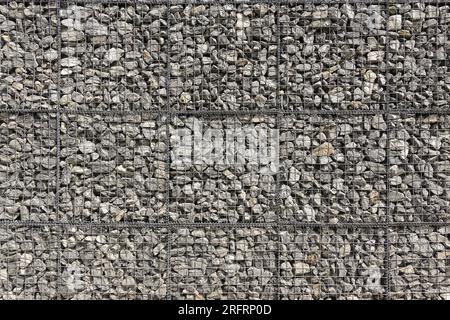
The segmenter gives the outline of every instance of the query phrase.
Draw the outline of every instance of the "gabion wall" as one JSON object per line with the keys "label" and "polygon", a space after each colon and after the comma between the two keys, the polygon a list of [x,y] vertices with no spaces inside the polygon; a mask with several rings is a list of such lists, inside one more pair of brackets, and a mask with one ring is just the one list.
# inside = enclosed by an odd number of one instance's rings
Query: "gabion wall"
{"label": "gabion wall", "polygon": [[[450,299],[450,89],[449,50],[450,2],[446,0],[396,1],[319,1],[311,0],[273,1],[31,0],[0,1],[0,299],[435,299]],[[238,127],[247,124],[280,130],[279,170],[270,176],[261,166],[179,166],[172,160],[176,145],[172,134],[179,128],[190,130],[197,119],[210,128]]]}

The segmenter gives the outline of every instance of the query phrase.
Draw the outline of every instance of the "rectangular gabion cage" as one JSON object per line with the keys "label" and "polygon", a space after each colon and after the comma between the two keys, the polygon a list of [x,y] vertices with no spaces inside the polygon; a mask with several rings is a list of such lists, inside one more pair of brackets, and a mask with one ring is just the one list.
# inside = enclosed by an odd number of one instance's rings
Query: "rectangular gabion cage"
{"label": "rectangular gabion cage", "polygon": [[[233,0],[0,0],[0,299],[450,299],[450,1],[446,0]],[[262,131],[272,138],[270,146],[261,142]]]}

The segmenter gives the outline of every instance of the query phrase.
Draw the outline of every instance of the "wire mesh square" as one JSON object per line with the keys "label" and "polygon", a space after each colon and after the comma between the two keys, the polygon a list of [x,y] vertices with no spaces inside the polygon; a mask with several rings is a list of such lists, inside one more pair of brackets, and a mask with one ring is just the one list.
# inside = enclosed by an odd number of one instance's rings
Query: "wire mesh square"
{"label": "wire mesh square", "polygon": [[[170,220],[176,222],[193,222],[197,223],[208,222],[276,222],[275,200],[276,196],[277,151],[277,134],[275,117],[267,116],[208,116],[204,117],[180,116],[172,119],[170,130],[171,148],[169,210]],[[260,138],[265,139],[267,149],[263,149],[263,143],[254,143]],[[249,157],[251,151],[254,158]]]}
{"label": "wire mesh square", "polygon": [[238,228],[228,229],[205,227],[180,228],[172,233],[171,264],[171,283],[172,291],[170,296],[174,299],[193,299],[197,300],[210,299],[274,299],[276,295],[276,268],[277,232],[271,228]]}
{"label": "wire mesh square", "polygon": [[5,109],[25,110],[36,109],[52,109],[56,107],[58,94],[58,56],[57,11],[56,0],[40,1],[36,0],[28,1],[8,1],[2,0],[0,6],[0,108]]}
{"label": "wire mesh square", "polygon": [[384,297],[386,276],[384,265],[385,247],[385,234],[383,229],[335,228],[322,227],[318,228],[307,228],[287,226],[280,230],[281,254],[280,258],[281,272],[280,289],[281,299],[301,300],[322,299],[380,299]]}
{"label": "wire mesh square", "polygon": [[59,292],[64,299],[94,299],[101,300],[106,299],[110,300],[121,299],[164,299],[167,290],[166,273],[167,250],[166,229],[119,228],[93,227],[69,227],[64,229],[61,242],[61,267],[62,271],[61,278],[62,283]]}
{"label": "wire mesh square", "polygon": [[59,244],[58,237],[59,231],[58,227],[49,227],[4,226],[0,226],[0,300],[42,300],[55,299],[58,295],[58,283],[59,279],[58,270],[58,250]]}
{"label": "wire mesh square", "polygon": [[41,221],[56,220],[56,178],[55,173],[57,165],[56,120],[56,115],[51,113],[0,113],[0,220]]}
{"label": "wire mesh square", "polygon": [[88,110],[158,110],[165,109],[167,96],[166,88],[167,58],[167,6],[163,4],[147,4],[136,1],[114,1],[64,0],[61,5],[61,95],[60,104],[62,108]]}
{"label": "wire mesh square", "polygon": [[440,227],[425,226],[413,228],[407,227],[390,230],[392,285],[392,290],[391,297],[394,299],[437,299],[450,300],[450,226],[444,226]]}
{"label": "wire mesh square", "polygon": [[390,199],[392,216],[394,221],[432,222],[450,222],[450,116],[442,114],[403,114],[401,115],[391,115],[390,146]]}
{"label": "wire mesh square", "polygon": [[91,222],[157,222],[166,215],[165,197],[167,176],[166,175],[166,138],[165,117],[151,114],[117,115],[63,114],[61,118],[61,155],[60,168],[61,172],[60,205],[60,221]]}
{"label": "wire mesh square", "polygon": [[387,124],[383,115],[367,115],[345,116],[337,115],[302,115],[282,116],[280,122],[280,199],[281,219],[285,221],[320,222],[332,223],[349,222],[380,222],[386,220],[386,185],[387,179],[386,170]]}
{"label": "wire mesh square", "polygon": [[377,4],[370,2],[352,2],[323,4],[319,2],[298,1],[289,3],[282,3],[279,12],[280,38],[280,62],[279,66],[280,86],[280,101],[282,110],[303,110],[307,109],[338,110],[364,110],[369,109],[378,110],[382,108],[386,91],[386,66],[385,55],[387,10],[385,3]]}
{"label": "wire mesh square", "polygon": [[450,73],[448,61],[448,56],[450,52],[449,29],[449,22],[450,8],[447,1],[436,0],[434,1],[414,1],[400,4],[392,3],[389,8],[388,29],[389,33],[388,52],[388,60],[389,68],[388,85],[392,88],[389,93],[390,108],[395,109],[417,109],[440,110],[449,108],[450,90]]}
{"label": "wire mesh square", "polygon": [[170,105],[173,110],[264,110],[275,108],[277,85],[277,49],[276,4],[269,1],[262,0],[252,4],[226,1],[178,1],[170,7],[170,35],[169,39],[170,51]]}

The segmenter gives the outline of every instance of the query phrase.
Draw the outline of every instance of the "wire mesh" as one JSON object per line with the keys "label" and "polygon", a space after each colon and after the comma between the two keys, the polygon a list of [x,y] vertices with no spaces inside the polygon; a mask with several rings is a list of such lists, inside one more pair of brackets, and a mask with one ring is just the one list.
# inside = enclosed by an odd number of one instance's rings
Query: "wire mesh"
{"label": "wire mesh", "polygon": [[160,110],[165,107],[167,96],[165,86],[166,76],[165,71],[168,57],[167,50],[166,10],[168,6],[143,4],[135,1],[128,1],[120,4],[113,1],[109,2],[93,3],[89,1],[74,1],[68,0],[62,2],[61,15],[61,78],[62,76],[60,107],[64,108],[82,110]]}
{"label": "wire mesh", "polygon": [[[165,242],[166,232],[164,228],[155,230],[126,228],[118,229],[103,227],[45,227],[41,228],[21,226],[10,226],[0,228],[1,266],[1,277],[2,299],[159,299],[164,298],[166,293],[165,271],[166,251]],[[60,263],[62,272],[58,275],[58,263]],[[59,262],[58,251],[61,251],[61,257]]]}
{"label": "wire mesh", "polygon": [[52,113],[0,113],[0,152],[1,156],[0,167],[0,219],[5,220],[36,221],[48,221],[57,219],[54,201],[56,194],[56,181],[54,173],[57,166],[56,125],[56,115]]}
{"label": "wire mesh", "polygon": [[450,193],[450,169],[449,165],[450,119],[447,115],[438,115],[434,114],[417,116],[412,114],[391,115],[391,122],[392,126],[390,144],[390,197],[393,221],[422,221],[426,222],[435,221],[449,221],[450,207],[449,199]]}
{"label": "wire mesh", "polygon": [[169,213],[171,222],[272,222],[276,221],[275,210],[275,176],[277,169],[277,163],[269,161],[276,153],[275,145],[267,145],[274,148],[263,153],[256,149],[253,161],[244,154],[251,149],[241,149],[240,147],[257,142],[259,130],[264,130],[270,139],[270,135],[276,138],[275,123],[275,117],[255,116],[240,116],[223,118],[214,116],[204,117],[172,117],[171,130],[171,136],[170,193],[170,204]]}
{"label": "wire mesh", "polygon": [[57,280],[58,282],[58,266],[57,249],[59,245],[58,238],[58,230],[53,227],[48,227],[6,226],[0,227],[0,296],[2,300],[27,299],[25,300],[42,299],[53,299],[57,297],[58,293]]}
{"label": "wire mesh", "polygon": [[[448,33],[450,2],[446,0],[325,0],[0,0],[0,299],[450,299],[448,269],[450,188],[450,163]],[[279,149],[265,154],[266,159],[274,155],[280,163],[239,161],[241,147],[252,147],[255,129],[278,133]],[[233,148],[224,150],[220,143],[227,134],[233,135]],[[242,140],[234,138],[245,128],[254,130]],[[201,135],[202,149],[196,150],[196,133]],[[253,150],[260,155],[263,147],[258,143]]]}
{"label": "wire mesh", "polygon": [[276,90],[276,26],[275,15],[276,5],[268,1],[262,1],[252,4],[224,1],[206,5],[201,2],[180,1],[170,7],[170,80],[170,106],[176,110],[214,110],[271,109],[275,108]]}
{"label": "wire mesh", "polygon": [[392,293],[393,298],[400,299],[449,299],[450,289],[449,273],[450,269],[449,256],[450,257],[449,226],[440,228],[426,227],[412,229],[408,228],[401,228],[391,231],[392,238],[391,243],[391,256],[393,284]]}
{"label": "wire mesh", "polygon": [[113,222],[160,222],[165,217],[165,184],[166,180],[165,155],[166,151],[164,117],[155,116],[150,114],[127,116],[112,115],[108,116],[73,114],[61,115],[61,146],[60,167],[61,171],[60,186],[60,221]]}
{"label": "wire mesh", "polygon": [[281,287],[280,291],[282,299],[379,299],[385,296],[384,246],[385,236],[383,229],[361,229],[355,228],[349,229],[339,228],[302,228],[289,226],[280,230],[281,254]]}
{"label": "wire mesh", "polygon": [[390,78],[388,84],[393,88],[390,92],[391,108],[411,108],[436,110],[448,108],[449,94],[449,83],[450,77],[448,64],[446,58],[449,52],[449,26],[448,15],[450,10],[446,1],[437,1],[431,2],[415,1],[408,5],[392,4],[389,9],[390,13],[388,28],[390,35],[388,46]]}
{"label": "wire mesh", "polygon": [[365,109],[382,109],[386,82],[384,71],[386,67],[385,54],[387,10],[385,4],[359,3],[333,4],[329,5],[298,2],[294,4],[282,4],[280,8],[280,28],[281,32],[280,63],[280,90],[281,108],[286,110],[307,109],[337,110],[344,109],[358,110]]}
{"label": "wire mesh", "polygon": [[387,127],[384,115],[364,116],[297,115],[297,116],[282,116],[280,128],[280,164],[281,182],[280,193],[281,219],[289,221],[324,222],[332,223],[347,222],[386,222],[386,169]]}
{"label": "wire mesh", "polygon": [[276,247],[278,235],[274,230],[258,228],[240,228],[229,230],[218,228],[199,227],[190,228],[179,228],[173,234],[171,255],[172,267],[171,273],[172,289],[172,298],[177,299],[194,299],[198,300],[209,299],[273,299],[276,292]]}
{"label": "wire mesh", "polygon": [[136,229],[132,228],[118,229],[99,227],[73,227],[64,229],[62,233],[61,245],[62,286],[59,291],[62,299],[163,299],[166,294],[166,240],[167,234],[166,229]]}
{"label": "wire mesh", "polygon": [[1,35],[0,40],[0,59],[1,63],[0,70],[0,108],[11,109],[53,109],[57,103],[57,81],[58,55],[56,43],[58,37],[57,30],[57,21],[56,0],[51,1],[4,1],[0,2],[1,21],[0,26]]}

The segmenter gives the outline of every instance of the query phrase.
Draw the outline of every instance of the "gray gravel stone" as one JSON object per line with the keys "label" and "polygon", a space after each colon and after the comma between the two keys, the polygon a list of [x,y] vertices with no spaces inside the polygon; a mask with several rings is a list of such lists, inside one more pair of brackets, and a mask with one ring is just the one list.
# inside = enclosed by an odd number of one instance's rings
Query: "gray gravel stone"
{"label": "gray gravel stone", "polygon": [[167,214],[164,197],[167,179],[165,161],[166,152],[164,118],[152,115],[118,116],[83,115],[72,115],[68,114],[62,116],[61,132],[61,159],[60,163],[61,177],[60,200],[61,215],[60,220],[67,221],[119,222],[127,221],[156,222]]}
{"label": "gray gravel stone", "polygon": [[[176,110],[258,110],[275,108],[276,88],[276,64],[277,50],[275,13],[276,5],[264,3],[247,4],[215,3],[200,5],[190,3],[170,6],[170,78],[171,107]],[[188,94],[192,98],[188,100],[184,99]]]}
{"label": "gray gravel stone", "polygon": [[57,101],[57,79],[58,75],[57,50],[57,11],[54,1],[43,3],[36,2],[12,1],[8,3],[2,2],[0,6],[0,108],[13,109],[36,109],[41,108],[46,109],[55,108]]}
{"label": "gray gravel stone", "polygon": [[56,182],[54,173],[56,169],[56,115],[43,113],[21,114],[0,113],[0,219],[4,220],[39,221],[56,220],[55,202]]}
{"label": "gray gravel stone", "polygon": [[[233,155],[233,162],[225,159],[226,151],[220,153],[223,157],[215,157],[215,153],[208,148],[213,143],[205,141],[201,150],[184,146],[179,137],[181,131],[188,135],[194,135],[194,126],[197,121],[202,123],[201,133],[205,134],[206,130],[217,129],[226,142],[226,131],[238,134],[238,130],[248,128],[258,130],[275,129],[275,117],[263,116],[252,116],[229,117],[225,119],[218,117],[208,117],[200,118],[184,116],[174,118],[170,127],[171,148],[170,187],[170,217],[172,221],[179,222],[272,222],[276,221],[275,208],[275,181],[277,169],[268,164],[260,163],[251,164],[244,155],[235,151],[237,155]],[[178,160],[180,153],[193,160],[188,162]],[[201,146],[194,141],[193,146]]]}
{"label": "gray gravel stone", "polygon": [[177,299],[203,300],[208,299],[274,299],[276,295],[276,254],[278,237],[275,231],[270,228],[239,228],[231,230],[220,228],[179,228],[172,236],[172,247],[171,251],[172,261],[172,298]]}
{"label": "gray gravel stone", "polygon": [[357,109],[381,109],[385,93],[385,74],[386,64],[384,58],[385,51],[387,15],[386,9],[382,5],[352,4],[282,4],[279,13],[281,41],[280,64],[279,68],[281,85],[280,89],[281,107],[286,110],[319,109],[328,110]]}
{"label": "gray gravel stone", "polygon": [[389,69],[387,77],[391,103],[389,107],[402,109],[410,108],[440,110],[448,108],[450,75],[448,67],[442,62],[449,50],[448,31],[446,27],[450,10],[449,5],[423,4],[401,4],[391,5],[390,10],[393,14],[390,18],[392,28],[389,33],[388,45],[390,49],[388,53]]}
{"label": "gray gravel stone", "polygon": [[300,299],[304,300],[319,299],[383,299],[384,289],[384,231],[368,229],[345,229],[337,228],[305,229],[288,227],[280,232],[281,250],[281,299]]}
{"label": "gray gravel stone", "polygon": [[145,300],[152,299],[164,299],[167,292],[166,271],[167,251],[166,246],[161,244],[166,243],[166,229],[162,228],[157,230],[128,228],[115,229],[109,228],[88,228],[68,227],[64,230],[61,242],[61,258],[62,272],[61,277],[63,289],[61,298],[74,300],[97,299],[141,299]]}
{"label": "gray gravel stone", "polygon": [[[281,115],[278,124],[275,116],[173,116],[166,132],[166,115],[89,113],[84,111],[166,110],[167,106],[177,111],[208,110],[236,111],[249,110],[369,110],[408,109],[445,110],[449,104],[450,80],[447,61],[450,6],[444,3],[352,4],[282,3],[255,3],[208,1],[197,3],[174,0],[168,8],[166,4],[66,1],[61,2],[61,52],[59,46],[57,3],[53,1],[11,1],[0,4],[0,109],[49,109],[78,110],[77,114],[62,112],[59,136],[55,113],[0,113],[0,264],[0,299],[165,299],[167,295],[182,299],[275,299],[278,293],[285,299],[450,299],[449,260],[449,227],[392,227],[387,235],[385,227],[342,228],[341,223],[385,222],[388,207],[393,222],[448,223],[450,214],[450,118],[445,112],[385,115],[333,114]],[[182,143],[177,130],[193,133],[195,120],[203,121],[203,130],[218,129],[220,133],[245,127],[280,129],[280,166],[210,162],[211,147],[200,151],[200,163],[180,162],[176,155],[193,150]],[[329,223],[331,227],[242,227],[219,225],[225,223],[279,222]],[[215,227],[190,226],[140,228],[123,224],[165,222],[180,223],[220,223]],[[386,292],[386,238],[389,236],[391,292]],[[52,221],[78,223],[51,227],[44,225]],[[255,145],[254,135],[244,144]],[[117,228],[100,226],[112,222]],[[28,222],[44,223],[33,227]]]}
{"label": "gray gravel stone", "polygon": [[391,245],[392,287],[392,297],[396,299],[438,299],[449,300],[450,280],[447,273],[448,265],[450,243],[449,239],[450,229],[447,227],[421,227],[419,228],[400,228],[397,230],[391,230]]}
{"label": "gray gravel stone", "polygon": [[60,101],[61,107],[67,109],[96,110],[138,110],[163,109],[166,105],[166,72],[168,60],[167,53],[167,35],[166,6],[158,5],[136,4],[132,3],[118,6],[114,3],[92,4],[76,4],[72,2],[64,2],[61,12],[62,38],[61,82],[62,90]]}
{"label": "gray gravel stone", "polygon": [[0,299],[5,300],[48,300],[58,298],[58,288],[57,284],[58,278],[58,228],[54,227],[46,227],[2,226],[0,229]]}
{"label": "gray gravel stone", "polygon": [[391,210],[395,221],[433,222],[440,221],[449,221],[450,215],[450,173],[449,169],[450,131],[450,116],[433,114],[431,115],[391,115],[392,128],[390,141],[391,147],[390,155],[391,189]]}
{"label": "gray gravel stone", "polygon": [[384,221],[386,210],[386,172],[385,168],[386,152],[386,127],[381,124],[385,121],[383,116],[322,116],[300,115],[298,116],[284,116],[281,120],[280,144],[281,168],[281,218],[290,221],[329,222],[337,221],[342,222],[367,222]]}

